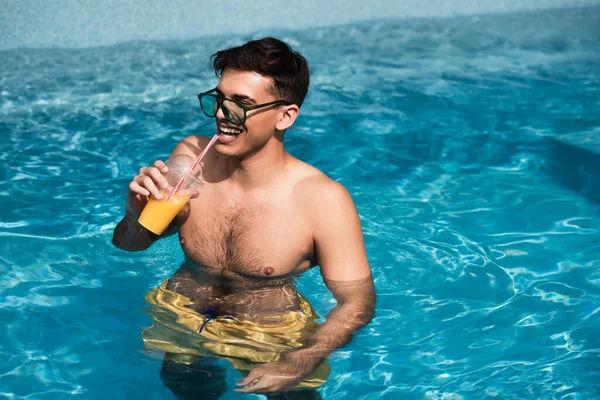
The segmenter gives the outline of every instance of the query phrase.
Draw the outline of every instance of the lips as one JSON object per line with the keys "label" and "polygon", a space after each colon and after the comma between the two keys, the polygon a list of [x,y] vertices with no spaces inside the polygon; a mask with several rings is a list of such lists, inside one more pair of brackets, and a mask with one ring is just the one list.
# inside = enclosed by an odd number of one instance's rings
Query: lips
{"label": "lips", "polygon": [[219,132],[220,134],[233,135],[238,135],[243,132],[242,131],[242,130],[238,128],[234,128],[225,126],[219,126]]}
{"label": "lips", "polygon": [[227,127],[229,126],[218,125],[218,132],[219,142],[223,144],[230,144],[236,141],[239,136],[243,131],[238,128]]}

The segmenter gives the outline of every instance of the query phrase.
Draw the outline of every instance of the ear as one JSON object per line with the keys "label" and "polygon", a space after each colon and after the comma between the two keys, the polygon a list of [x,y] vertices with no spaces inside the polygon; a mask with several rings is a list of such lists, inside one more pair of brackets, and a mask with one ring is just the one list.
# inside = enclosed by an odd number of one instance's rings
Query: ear
{"label": "ear", "polygon": [[280,106],[280,117],[275,126],[278,131],[284,131],[290,127],[295,121],[299,113],[299,109],[297,105],[294,104],[286,106]]}

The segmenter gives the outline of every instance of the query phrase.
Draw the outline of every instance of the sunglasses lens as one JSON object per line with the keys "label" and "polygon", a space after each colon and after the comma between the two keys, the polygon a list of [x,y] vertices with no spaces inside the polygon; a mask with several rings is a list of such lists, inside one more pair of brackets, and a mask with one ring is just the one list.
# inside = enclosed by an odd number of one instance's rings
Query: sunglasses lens
{"label": "sunglasses lens", "polygon": [[244,110],[239,105],[234,102],[224,98],[222,107],[226,118],[228,121],[234,124],[239,125],[243,124],[245,121],[245,114]]}
{"label": "sunglasses lens", "polygon": [[212,118],[216,116],[219,106],[228,122],[238,125],[245,123],[245,113],[244,109],[234,102],[230,100],[210,94],[205,94],[200,96],[200,105],[202,110],[207,116]]}
{"label": "sunglasses lens", "polygon": [[203,95],[200,99],[200,104],[203,112],[209,117],[215,117],[217,108],[217,98],[211,95]]}

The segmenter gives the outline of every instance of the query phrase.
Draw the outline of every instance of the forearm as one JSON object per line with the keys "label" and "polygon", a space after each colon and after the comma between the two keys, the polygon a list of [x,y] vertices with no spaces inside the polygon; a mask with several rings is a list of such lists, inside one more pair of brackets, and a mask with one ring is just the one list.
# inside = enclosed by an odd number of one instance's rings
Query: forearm
{"label": "forearm", "polygon": [[112,241],[115,246],[121,249],[129,251],[138,251],[147,249],[156,240],[156,236],[141,225],[137,220],[139,216],[130,210],[127,210],[125,216],[118,224],[115,228]]}
{"label": "forearm", "polygon": [[314,358],[314,363],[318,363],[328,357],[330,353],[342,347],[350,342],[355,332],[369,323],[374,315],[374,310],[366,305],[358,307],[355,305],[337,305],[328,315],[326,320],[308,340],[308,345],[300,351],[305,357]]}
{"label": "forearm", "polygon": [[358,285],[354,283],[328,283],[329,287],[349,285],[349,288],[339,289],[339,287],[332,290],[338,301],[337,306],[327,315],[326,320],[308,340],[307,346],[302,349],[288,353],[288,357],[294,358],[299,362],[306,363],[308,369],[316,367],[321,361],[328,357],[330,353],[342,347],[350,342],[355,332],[369,323],[374,316],[375,302],[375,294],[370,276],[369,280]]}

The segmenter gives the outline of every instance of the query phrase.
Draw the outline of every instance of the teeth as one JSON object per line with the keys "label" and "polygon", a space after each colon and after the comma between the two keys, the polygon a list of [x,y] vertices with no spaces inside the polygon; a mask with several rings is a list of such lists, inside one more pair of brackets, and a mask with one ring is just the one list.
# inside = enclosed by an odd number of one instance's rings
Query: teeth
{"label": "teeth", "polygon": [[239,134],[243,131],[240,129],[232,128],[220,127],[220,131],[223,133],[228,134]]}

